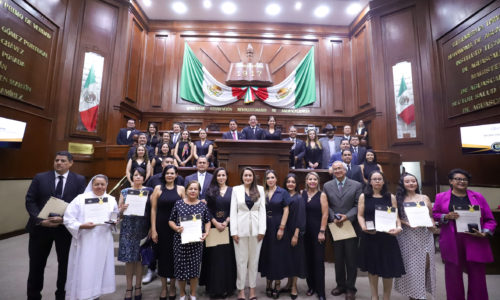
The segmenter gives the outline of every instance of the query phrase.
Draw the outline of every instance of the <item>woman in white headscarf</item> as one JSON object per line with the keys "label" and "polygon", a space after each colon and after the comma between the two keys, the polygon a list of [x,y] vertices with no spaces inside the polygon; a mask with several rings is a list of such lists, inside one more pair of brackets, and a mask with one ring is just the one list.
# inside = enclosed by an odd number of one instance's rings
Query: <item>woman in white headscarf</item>
{"label": "woman in white headscarf", "polygon": [[113,293],[115,289],[114,254],[112,231],[114,224],[109,220],[114,219],[118,212],[118,207],[114,197],[106,193],[108,178],[100,173],[92,178],[84,193],[77,196],[68,206],[64,215],[64,224],[72,236],[71,244],[68,262],[68,269],[66,285],[66,299],[74,300],[85,299],[94,299],[104,294]]}

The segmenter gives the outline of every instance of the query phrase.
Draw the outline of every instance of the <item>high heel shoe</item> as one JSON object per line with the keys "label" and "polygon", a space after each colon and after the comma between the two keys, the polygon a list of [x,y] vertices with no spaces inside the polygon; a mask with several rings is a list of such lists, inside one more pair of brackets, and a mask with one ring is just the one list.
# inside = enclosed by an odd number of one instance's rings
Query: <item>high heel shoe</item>
{"label": "high heel shoe", "polygon": [[294,294],[290,293],[290,296],[292,300],[295,300],[298,296],[298,294]]}
{"label": "high heel shoe", "polygon": [[[126,297],[125,295],[124,300],[132,300],[132,296],[130,297]],[[132,293],[133,289],[127,289],[126,292],[127,294],[128,292]]]}
{"label": "high heel shoe", "polygon": [[266,296],[270,298],[273,296],[273,289],[271,287],[267,287],[266,290]]}
{"label": "high heel shoe", "polygon": [[[134,300],[142,300],[142,294],[142,290],[141,293],[141,294],[137,295],[134,295]],[[142,289],[142,286],[138,286],[140,287],[135,287],[136,292],[137,290],[141,290]]]}

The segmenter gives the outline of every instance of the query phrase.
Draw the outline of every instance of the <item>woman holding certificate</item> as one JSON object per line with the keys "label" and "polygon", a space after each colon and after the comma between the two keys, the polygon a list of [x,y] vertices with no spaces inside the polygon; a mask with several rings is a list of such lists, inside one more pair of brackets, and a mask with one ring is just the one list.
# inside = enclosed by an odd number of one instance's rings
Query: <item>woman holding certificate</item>
{"label": "woman holding certificate", "polygon": [[245,291],[244,291],[247,275],[250,287],[249,300],[257,300],[255,291],[257,275],[258,264],[262,242],[266,229],[266,215],[264,190],[262,186],[258,186],[254,170],[249,167],[244,167],[241,176],[242,185],[234,186],[231,198],[230,217],[230,230],[234,243],[237,268],[237,279],[236,284],[238,291],[238,300],[245,299]]}
{"label": "woman holding certificate", "polygon": [[[213,298],[225,298],[233,293],[236,287],[236,265],[233,241],[229,238],[229,243],[225,244],[220,244],[213,247],[206,247],[203,256],[202,271],[200,281],[200,285],[205,285],[207,293]],[[212,225],[212,231],[216,230],[222,234],[230,235],[229,230],[231,197],[232,193],[232,187],[227,186],[227,171],[223,168],[218,168],[214,171],[212,180],[206,194],[207,205]]]}
{"label": "woman holding certificate", "polygon": [[[492,235],[497,225],[487,202],[483,196],[479,193],[468,189],[468,184],[472,176],[466,171],[461,169],[454,169],[449,172],[448,177],[451,190],[437,194],[433,210],[434,219],[439,222],[441,227],[440,242],[441,255],[445,265],[445,273],[446,293],[448,299],[465,299],[463,279],[463,270],[466,269],[468,276],[468,286],[467,299],[488,299],[485,270],[485,264],[493,261],[493,256],[487,236]],[[465,225],[463,219],[467,220]],[[466,229],[462,229],[464,224]]]}
{"label": "woman holding certificate", "polygon": [[115,274],[113,237],[111,232],[113,225],[105,223],[117,218],[112,216],[118,214],[118,207],[114,197],[106,193],[108,178],[100,173],[92,178],[84,193],[79,195],[68,205],[64,215],[64,224],[72,236],[71,244],[68,262],[68,268],[66,286],[66,299],[74,300],[79,299],[93,299],[115,291]]}
{"label": "woman holding certificate", "polygon": [[131,188],[126,188],[121,191],[119,202],[120,209],[125,211],[121,223],[118,256],[118,260],[126,263],[126,291],[125,300],[132,299],[132,282],[134,274],[136,279],[135,288],[135,300],[140,300],[142,296],[141,288],[142,272],[143,268],[141,263],[140,246],[140,241],[147,236],[149,227],[149,221],[145,215],[146,205],[154,189],[143,186],[146,175],[146,171],[139,166],[134,172],[132,177],[133,183]]}
{"label": "woman holding certificate", "polygon": [[[290,275],[290,267],[289,263],[290,251],[290,245],[287,240],[289,235],[287,233],[285,237],[285,229],[287,222],[289,211],[290,197],[287,191],[277,185],[277,177],[274,170],[267,170],[265,174],[266,178],[265,190],[266,196],[266,205],[267,217],[266,232],[262,246],[259,263],[259,271],[262,277],[267,277],[266,296],[277,299],[279,296],[281,280]],[[274,289],[271,287],[274,280]]]}
{"label": "woman holding certificate", "polygon": [[[367,271],[369,279],[372,299],[378,299],[378,278],[383,277],[383,300],[389,300],[391,295],[392,285],[394,277],[399,277],[405,273],[404,267],[399,246],[396,237],[402,230],[400,220],[396,212],[397,202],[395,196],[388,192],[383,174],[379,171],[373,171],[368,177],[369,180],[360,196],[358,203],[358,222],[363,232],[361,233],[358,259],[359,268],[363,271]],[[383,224],[385,228],[392,227],[385,232],[376,231],[375,228],[381,228]],[[394,224],[389,224],[390,215]],[[381,217],[377,219],[378,211]]]}
{"label": "woman holding certificate", "polygon": [[396,195],[396,199],[398,203],[398,210],[404,230],[397,236],[406,273],[399,278],[396,278],[394,285],[396,291],[412,299],[427,299],[426,293],[435,294],[436,284],[436,275],[434,257],[435,249],[433,233],[435,229],[435,225],[432,216],[432,205],[429,199],[426,195],[421,195],[417,178],[413,175],[405,172],[400,179]]}
{"label": "woman holding certificate", "polygon": [[171,278],[168,296],[170,300],[175,299],[174,258],[174,251],[173,247],[174,239],[174,231],[170,228],[169,223],[171,213],[176,202],[183,198],[185,191],[183,186],[176,185],[175,181],[178,175],[177,167],[171,165],[167,165],[162,172],[162,184],[155,187],[151,200],[151,235],[153,242],[157,243],[158,273],[162,282],[162,287],[160,297],[161,300],[167,300],[167,278]]}
{"label": "woman holding certificate", "polygon": [[201,188],[198,181],[193,180],[188,183],[186,187],[186,198],[176,202],[171,214],[169,224],[170,228],[175,232],[174,241],[174,277],[179,281],[180,296],[180,300],[184,300],[186,296],[185,292],[186,280],[190,280],[190,300],[196,300],[196,292],[202,259],[203,243],[209,232],[210,228],[210,221],[207,207],[205,203],[198,199]]}
{"label": "woman holding certificate", "polygon": [[312,296],[315,292],[320,300],[325,300],[325,268],[324,264],[325,250],[325,234],[328,218],[328,202],[326,194],[321,192],[319,188],[320,184],[320,179],[318,173],[314,172],[309,172],[306,176],[306,187],[302,194],[302,199],[305,203],[306,215],[305,235],[304,239],[307,270],[307,275],[306,279],[308,287],[307,296]]}

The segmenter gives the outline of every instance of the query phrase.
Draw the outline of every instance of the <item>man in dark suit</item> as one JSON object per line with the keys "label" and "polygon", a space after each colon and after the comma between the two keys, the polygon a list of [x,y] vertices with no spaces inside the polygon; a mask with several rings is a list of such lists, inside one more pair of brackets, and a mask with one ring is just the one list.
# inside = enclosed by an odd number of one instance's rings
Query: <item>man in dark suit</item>
{"label": "man in dark suit", "polygon": [[213,175],[207,172],[208,166],[209,166],[207,158],[204,156],[199,156],[196,164],[197,172],[193,174],[186,176],[184,184],[186,188],[190,181],[195,180],[200,183],[201,189],[199,196],[199,200],[205,200],[205,195],[208,188],[213,177]]}
{"label": "man in dark suit", "polygon": [[231,121],[230,119],[229,125],[230,131],[223,133],[222,138],[224,139],[239,140],[244,139],[243,136],[243,134],[237,130],[238,125],[236,120],[232,119]]}
{"label": "man in dark suit", "polygon": [[[346,139],[342,139],[341,143],[340,144],[340,152],[335,153],[330,159],[328,166],[328,169],[332,165],[334,161],[342,161],[342,151],[344,150],[351,149],[349,141]],[[355,157],[353,157],[353,162],[356,162],[357,160],[357,153]]]}
{"label": "man in dark suit", "polygon": [[297,129],[293,126],[292,125],[289,129],[289,138],[286,138],[282,140],[285,141],[291,141],[294,143],[291,148],[290,153],[290,168],[295,169],[303,168],[303,160],[305,153],[305,144],[303,141],[296,137],[297,135]]}
{"label": "man in dark suit", "polygon": [[[151,160],[153,159],[155,154],[155,150],[153,147],[149,146],[147,146],[147,137],[145,133],[139,133],[138,140],[138,146],[140,145],[145,147],[147,151],[148,155],[148,159]],[[127,159],[131,159],[133,156],[136,150],[136,147],[131,147],[128,153],[127,158]]]}
{"label": "man in dark suit", "polygon": [[[332,166],[334,179],[327,182],[323,188],[328,200],[330,217],[334,219],[335,226],[342,227],[345,221],[349,220],[355,229],[359,232],[357,222],[358,199],[362,191],[362,184],[350,179],[346,175],[346,167],[341,161],[335,161]],[[346,292],[345,299],[348,300],[355,299],[356,290],[355,285],[357,274],[357,259],[358,238],[355,237],[347,239],[334,241],[333,246],[335,258],[335,270],[337,286],[331,291],[331,295],[338,296]]]}
{"label": "man in dark suit", "polygon": [[242,131],[243,135],[243,139],[250,140],[263,140],[264,130],[257,126],[257,119],[255,115],[251,115],[249,119],[249,126],[245,127]]}
{"label": "man in dark suit", "polygon": [[[366,147],[360,146],[359,147],[360,142],[358,136],[352,136],[350,142],[353,157],[353,163],[359,165],[363,164],[366,156]],[[357,158],[355,160],[354,157],[355,157]]]}
{"label": "man in dark suit", "polygon": [[[161,180],[163,173],[164,172],[161,172],[150,177],[145,184],[145,186],[150,187],[154,189],[156,185],[160,185],[162,184],[162,180]],[[168,165],[174,165],[174,158],[172,157],[165,157],[161,162],[162,170]],[[177,175],[175,182],[176,185],[180,185],[184,186],[184,179],[181,175]]]}
{"label": "man in dark suit", "polygon": [[177,122],[173,124],[173,131],[171,135],[171,142],[173,146],[172,148],[175,147],[176,143],[178,142],[181,137],[181,124]]}
{"label": "man in dark suit", "polygon": [[68,258],[71,241],[71,235],[64,226],[62,216],[52,216],[47,219],[39,219],[38,215],[51,196],[61,199],[69,203],[78,195],[84,192],[86,185],[86,181],[84,177],[69,171],[73,163],[72,155],[66,151],[61,151],[56,153],[54,164],[54,170],[36,174],[31,183],[26,195],[26,208],[29,215],[29,220],[26,226],[29,236],[29,247],[28,251],[30,260],[29,265],[29,274],[27,284],[27,299],[41,299],[41,292],[43,288],[44,274],[45,266],[53,244],[55,242],[58,264],[57,289],[55,293],[56,299],[65,299],[65,288]]}
{"label": "man in dark suit", "polygon": [[133,144],[134,138],[133,140],[134,135],[139,133],[140,132],[135,129],[135,120],[130,118],[127,122],[127,128],[121,128],[118,134],[116,139],[116,143],[119,145],[127,145],[131,146]]}

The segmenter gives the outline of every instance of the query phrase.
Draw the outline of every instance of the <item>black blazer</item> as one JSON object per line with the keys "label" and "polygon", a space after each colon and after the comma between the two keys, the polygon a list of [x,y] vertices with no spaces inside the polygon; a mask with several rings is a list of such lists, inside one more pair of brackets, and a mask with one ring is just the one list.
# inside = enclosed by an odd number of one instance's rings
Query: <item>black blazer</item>
{"label": "black blazer", "polygon": [[[161,185],[163,184],[161,180],[162,173],[158,173],[150,177],[145,184],[145,186],[150,187],[154,189],[156,185]],[[175,180],[175,184],[184,186],[184,178],[180,175],[178,175]]]}
{"label": "black blazer", "polygon": [[[26,231],[31,232],[38,223],[42,220],[37,217],[50,197],[55,193],[55,175],[54,171],[45,172],[36,174],[31,183],[26,195],[26,208],[30,217],[26,226]],[[62,200],[69,203],[78,195],[83,193],[86,187],[86,179],[81,175],[71,172],[69,172],[63,192]]]}
{"label": "black blazer", "polygon": [[[233,138],[232,134],[229,130],[228,132],[223,133],[222,138],[224,139],[228,139],[232,140]],[[237,136],[239,141],[240,140],[245,139],[242,133],[237,131]]]}
{"label": "black blazer", "polygon": [[249,125],[242,130],[243,138],[241,139],[252,140],[262,140],[264,135],[264,130],[257,126],[256,125],[255,134]]}
{"label": "black blazer", "polygon": [[356,165],[352,162],[351,163],[351,169],[346,173],[346,177],[350,179],[354,180],[362,184],[364,184],[364,182],[360,166]]}
{"label": "black blazer", "polygon": [[[366,147],[360,146],[358,146],[357,159],[357,160],[356,164],[359,165],[363,164],[365,160],[366,154]],[[353,151],[354,154],[354,150],[351,151]],[[350,148],[352,149],[352,147]]]}
{"label": "black blazer", "polygon": [[139,133],[139,131],[134,129],[131,132],[129,136],[129,138],[127,138],[127,128],[121,128],[118,134],[116,139],[116,143],[119,145],[132,145],[133,143],[133,138],[134,134]]}
{"label": "black blazer", "polygon": [[[206,192],[212,180],[213,176],[213,175],[207,172],[206,172],[204,184],[202,189],[199,195],[199,199],[205,199]],[[184,186],[187,187],[187,185],[190,181],[195,180],[197,181],[198,179],[198,172],[195,173],[187,176],[186,177],[184,181]]]}
{"label": "black blazer", "polygon": [[[303,168],[303,161],[305,154],[306,151],[305,142],[301,140],[298,138],[296,138],[296,145],[294,151],[290,150],[290,159],[293,160],[295,159],[295,156],[297,156],[297,160],[295,164],[291,164],[291,166],[295,166],[296,170],[298,168]],[[291,141],[291,139],[289,138],[284,138],[283,141]]]}

